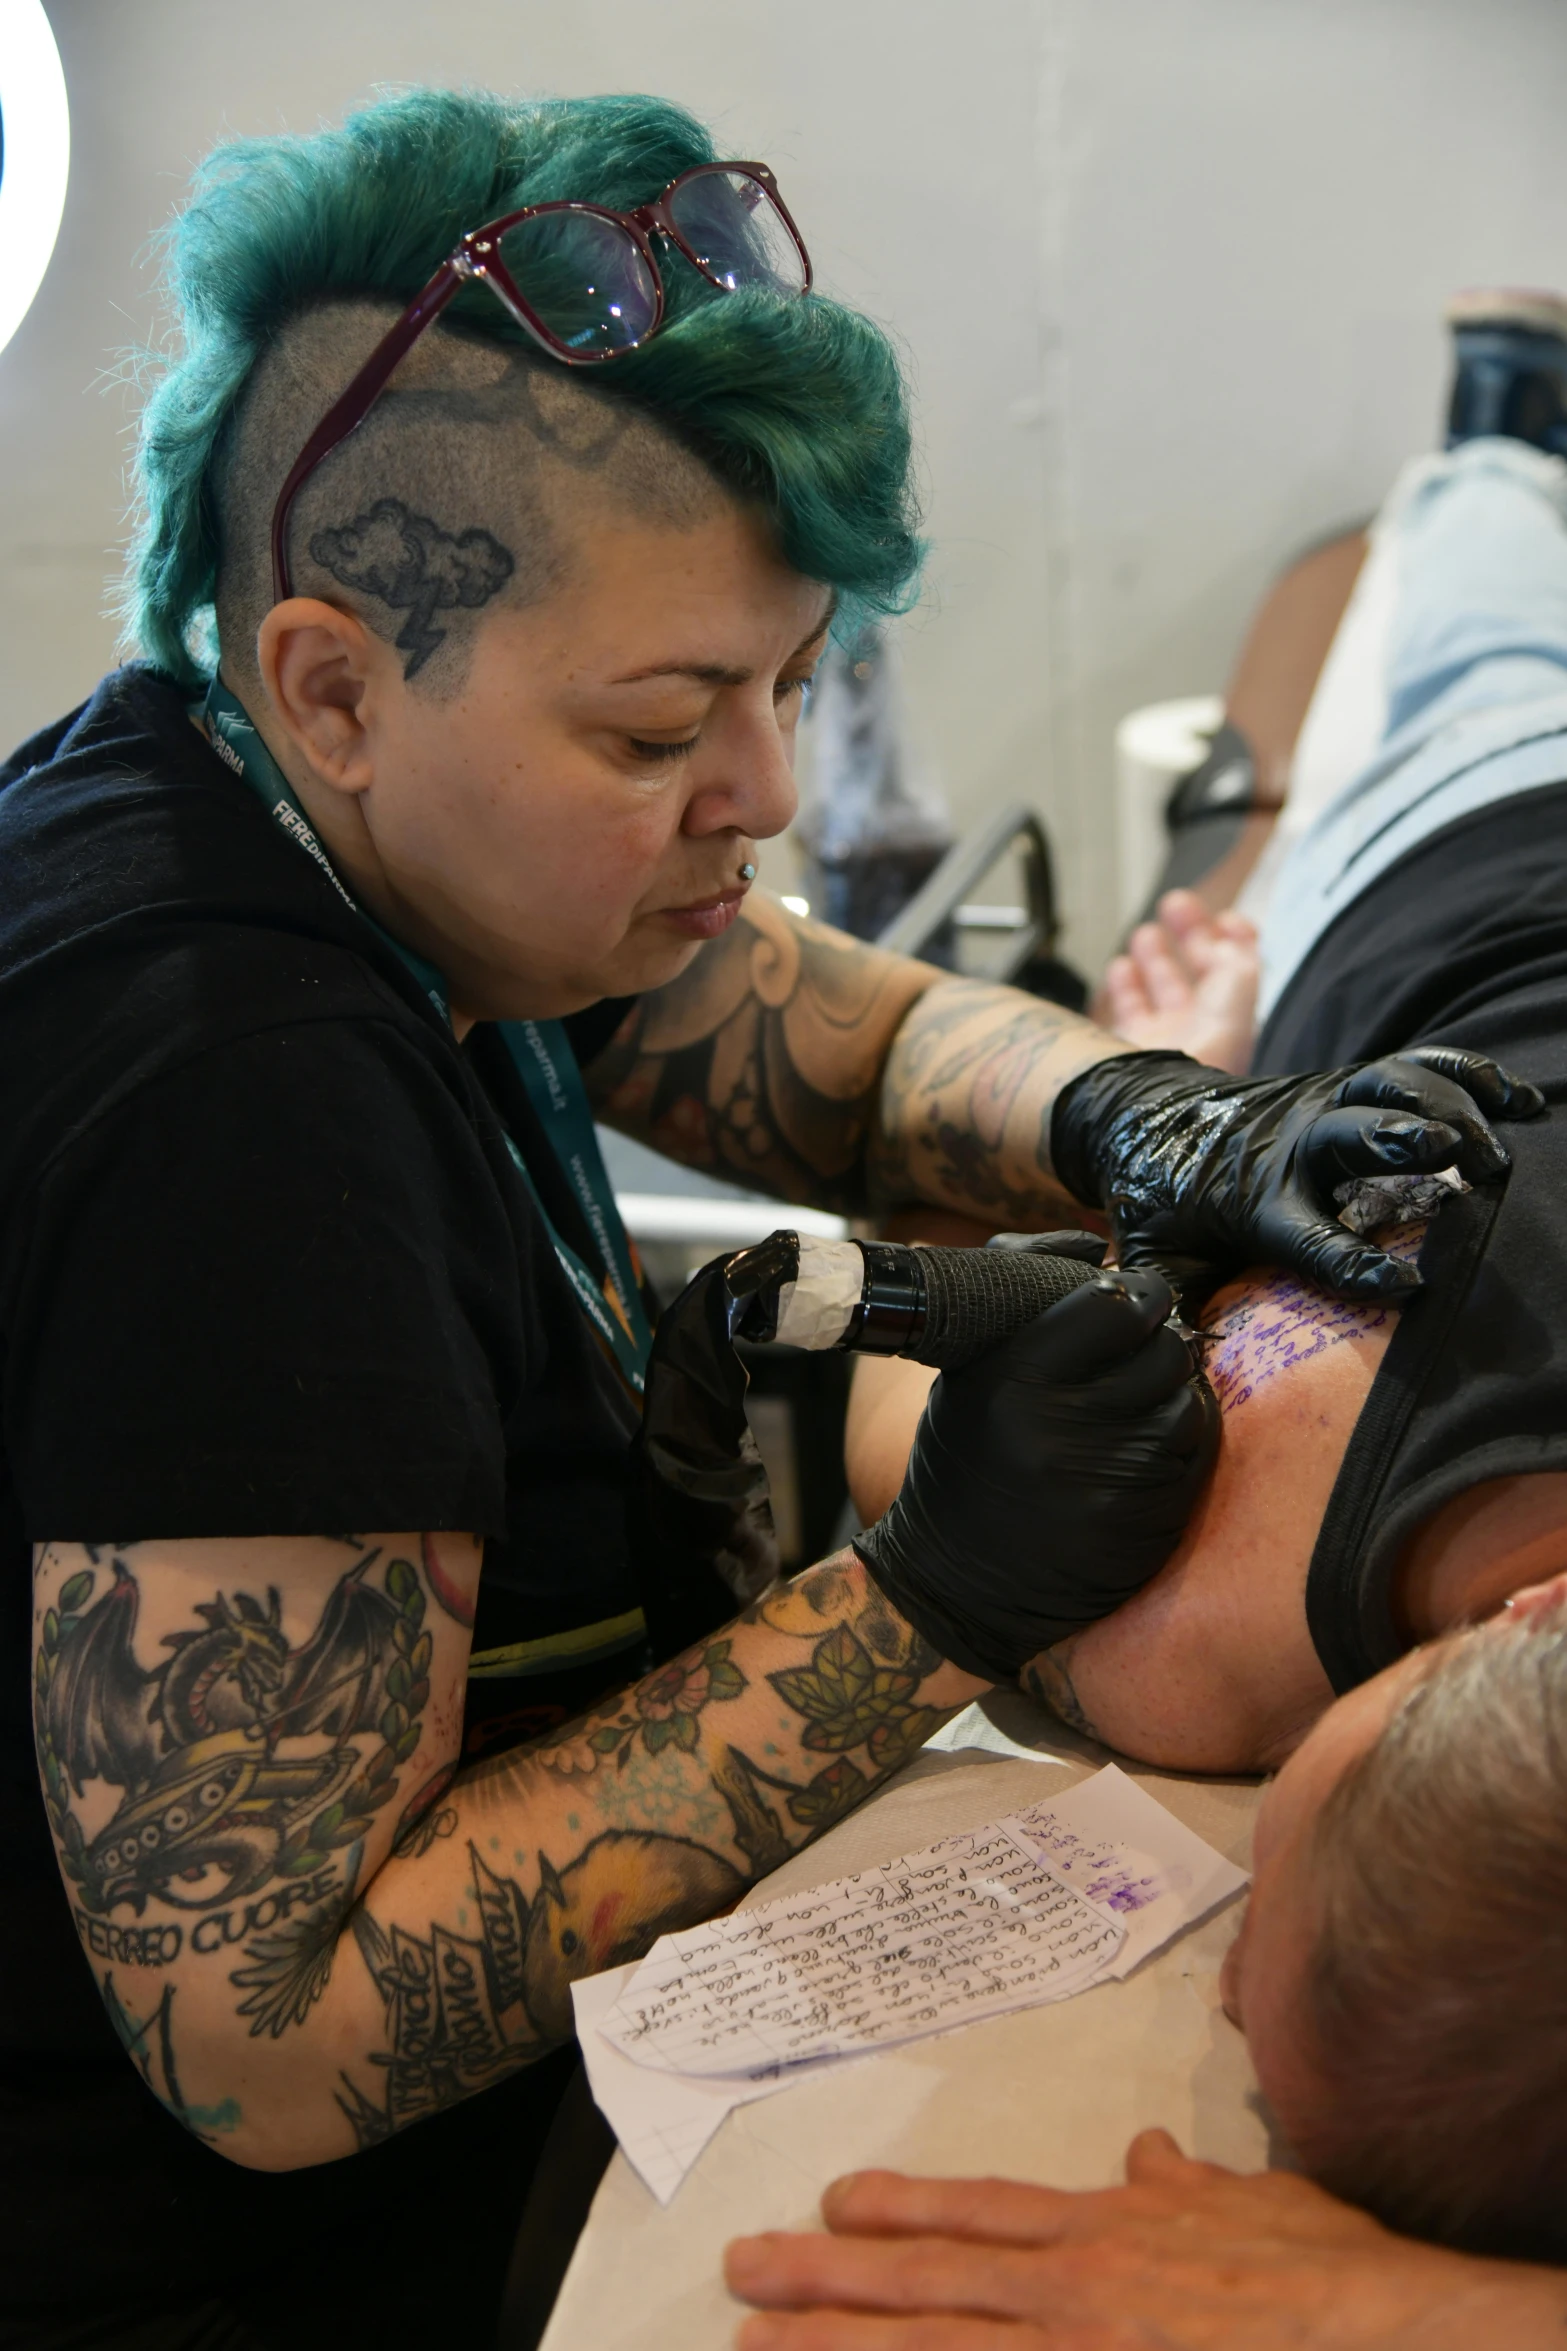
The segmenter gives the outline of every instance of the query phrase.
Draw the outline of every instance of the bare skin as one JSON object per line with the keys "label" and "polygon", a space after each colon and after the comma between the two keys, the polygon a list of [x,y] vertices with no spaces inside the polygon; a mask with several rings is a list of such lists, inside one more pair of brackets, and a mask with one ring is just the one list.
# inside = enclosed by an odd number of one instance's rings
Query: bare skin
{"label": "bare skin", "polygon": [[1131,2143],[1125,2186],[1077,2193],[998,2179],[941,2180],[870,2171],[834,2181],[821,2200],[826,2234],[775,2234],[735,2241],[726,2252],[725,2280],[737,2298],[763,2306],[737,2328],[736,2351],[1472,2351],[1475,2344],[1506,2344],[1510,2351],[1559,2351],[1567,2326],[1567,2282],[1548,2270],[1463,2256],[1401,2238],[1298,2176],[1274,2171],[1247,2177],[1186,2157],[1165,2131],[1149,2130]]}
{"label": "bare skin", "polygon": [[[1203,1319],[1219,1335],[1206,1364],[1225,1411],[1215,1474],[1177,1552],[1141,1595],[1032,1663],[1027,1685],[1066,1720],[1123,1751],[1172,1768],[1219,1771],[1272,1768],[1297,1746],[1332,1696],[1305,1626],[1304,1588],[1316,1535],[1346,1448],[1394,1329],[1394,1309],[1342,1305],[1286,1275],[1257,1271],[1215,1293]],[[1567,1474],[1539,1473],[1485,1481],[1441,1508],[1411,1540],[1394,1582],[1393,1610],[1412,1643],[1484,1617],[1567,1562]],[[1133,1038],[1188,1049],[1213,1012],[1198,1000],[1195,963],[1218,949],[1219,925],[1173,892],[1121,976],[1122,1006],[1167,1025],[1167,1034]],[[851,1493],[868,1524],[895,1494],[932,1375],[914,1364],[866,1359],[857,1364],[846,1437]],[[1249,1017],[1255,957],[1237,931],[1226,975],[1232,1012]]]}
{"label": "bare skin", "polygon": [[[1345,1447],[1393,1328],[1393,1309],[1339,1306],[1288,1277],[1258,1273],[1216,1292],[1204,1321],[1222,1336],[1209,1349],[1209,1371],[1224,1410],[1220,1450],[1213,1476],[1176,1552],[1145,1591],[1028,1667],[1027,1686],[1066,1720],[1127,1753],[1176,1768],[1212,1772],[1270,1768],[1298,1741],[1332,1696],[1305,1629],[1304,1586],[1315,1534]],[[931,1375],[901,1363],[886,1380],[878,1363],[857,1387],[850,1429],[851,1488],[862,1516],[876,1513],[896,1489]]]}

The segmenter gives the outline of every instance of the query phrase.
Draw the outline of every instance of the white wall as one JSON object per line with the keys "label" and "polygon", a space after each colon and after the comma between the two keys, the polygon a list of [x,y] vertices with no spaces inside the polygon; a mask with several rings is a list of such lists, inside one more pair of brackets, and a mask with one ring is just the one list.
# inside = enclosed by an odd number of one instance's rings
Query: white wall
{"label": "white wall", "polygon": [[127,401],[100,383],[109,356],[154,326],[144,243],[176,201],[189,164],[223,133],[310,127],[376,82],[491,80],[518,90],[660,89],[707,115],[730,150],[773,160],[830,288],[875,313],[901,340],[916,384],[934,549],[927,604],[908,635],[912,721],[965,821],[1018,794],[1037,798],[1055,830],[1082,955],[1104,947],[1113,895],[1109,808],[1110,729],[1133,703],[1220,683],[1250,602],[1300,541],[1370,507],[1400,456],[1430,439],[1441,397],[1440,299],[1457,282],[1567,280],[1560,151],[1567,114],[1567,11],[1558,0],[811,0],[345,0],[47,0],[71,88],[76,155],[59,252],[34,309],[0,360],[0,737],[8,743],[78,699],[113,656],[102,586],[121,527]]}

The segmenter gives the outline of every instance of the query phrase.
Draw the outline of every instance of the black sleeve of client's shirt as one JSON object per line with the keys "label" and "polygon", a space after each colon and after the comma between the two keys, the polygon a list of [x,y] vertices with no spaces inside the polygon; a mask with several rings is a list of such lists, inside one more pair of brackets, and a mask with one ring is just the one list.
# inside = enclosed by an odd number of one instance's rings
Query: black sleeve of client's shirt
{"label": "black sleeve of client's shirt", "polygon": [[30,1539],[94,1540],[452,1528],[484,1534],[504,1531],[504,1418],[521,1376],[516,1243],[476,1132],[441,1072],[389,1023],[328,1021],[260,1033],[196,1057],[93,1126],[41,1178],[2,1279],[9,1302],[5,1448]]}

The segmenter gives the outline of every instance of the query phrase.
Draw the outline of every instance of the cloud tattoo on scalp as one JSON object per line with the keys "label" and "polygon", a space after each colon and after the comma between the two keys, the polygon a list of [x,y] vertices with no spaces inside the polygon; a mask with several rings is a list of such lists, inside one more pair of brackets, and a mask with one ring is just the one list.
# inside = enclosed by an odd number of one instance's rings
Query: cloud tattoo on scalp
{"label": "cloud tattoo on scalp", "polygon": [[408,615],[395,642],[409,657],[404,674],[410,680],[445,640],[448,631],[433,624],[436,612],[483,607],[504,585],[515,569],[513,555],[489,531],[474,526],[456,535],[445,532],[429,517],[412,513],[401,499],[386,497],[345,527],[321,529],[310,539],[310,556],[344,586],[356,589]]}

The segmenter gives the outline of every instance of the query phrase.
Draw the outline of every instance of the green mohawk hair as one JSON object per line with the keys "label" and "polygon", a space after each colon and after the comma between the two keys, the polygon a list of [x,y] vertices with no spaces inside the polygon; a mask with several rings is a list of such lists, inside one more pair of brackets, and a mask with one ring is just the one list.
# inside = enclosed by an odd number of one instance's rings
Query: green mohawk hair
{"label": "green mohawk hair", "polygon": [[[223,435],[255,365],[292,316],[327,297],[411,297],[464,232],[522,205],[568,196],[626,210],[649,200],[683,169],[714,157],[706,131],[680,107],[645,95],[518,103],[487,94],[420,90],[379,101],[315,136],[246,140],[218,148],[197,173],[190,201],[164,235],[165,284],[182,332],[182,352],[157,382],[143,409],[136,463],[142,516],[123,599],[128,633],[153,663],[194,689],[215,667],[214,593],[220,550],[215,471]],[[696,453],[721,481],[769,515],[781,554],[794,569],[837,590],[846,622],[911,602],[922,557],[911,488],[909,420],[898,363],[888,339],[866,318],[820,295],[718,294],[667,249],[661,256],[668,299],[665,326],[646,346],[592,372],[595,386],[641,409]],[[446,316],[506,343],[527,340],[483,286],[466,287]]]}

